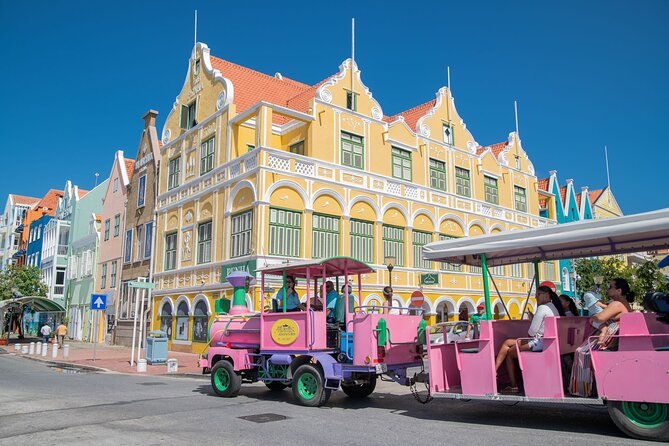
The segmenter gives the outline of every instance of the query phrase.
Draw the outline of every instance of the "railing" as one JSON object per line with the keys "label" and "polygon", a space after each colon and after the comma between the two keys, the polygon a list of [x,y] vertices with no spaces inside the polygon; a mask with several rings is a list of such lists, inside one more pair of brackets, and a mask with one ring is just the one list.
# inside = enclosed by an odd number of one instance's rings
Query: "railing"
{"label": "railing", "polygon": [[58,248],[58,255],[67,255],[68,246],[66,245],[59,245]]}
{"label": "railing", "polygon": [[54,290],[53,293],[55,295],[63,295],[64,291],[64,285],[55,285],[53,289]]}

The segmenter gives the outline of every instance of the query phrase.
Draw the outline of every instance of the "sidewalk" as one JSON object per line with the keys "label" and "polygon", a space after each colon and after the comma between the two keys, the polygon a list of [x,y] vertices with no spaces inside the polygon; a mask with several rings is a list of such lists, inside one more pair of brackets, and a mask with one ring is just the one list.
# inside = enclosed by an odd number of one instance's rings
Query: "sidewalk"
{"label": "sidewalk", "polygon": [[[64,366],[94,367],[106,371],[144,375],[168,375],[168,373],[167,364],[146,365],[146,372],[137,372],[137,349],[134,353],[134,366],[130,366],[131,351],[130,347],[96,344],[95,349],[95,360],[93,360],[93,343],[70,340],[63,343],[70,346],[67,360],[63,355],[63,349],[58,349],[57,358],[52,357],[53,344],[48,344],[48,351],[46,356],[25,354],[15,349],[15,344],[28,345],[32,342],[40,342],[38,338],[30,339],[26,338],[22,340],[12,339],[8,345],[1,346],[7,353],[53,364]],[[202,370],[197,366],[198,354],[168,351],[168,359],[177,359],[178,365],[177,372],[169,374],[170,375],[193,375],[202,376]],[[145,357],[143,348],[140,357]]]}

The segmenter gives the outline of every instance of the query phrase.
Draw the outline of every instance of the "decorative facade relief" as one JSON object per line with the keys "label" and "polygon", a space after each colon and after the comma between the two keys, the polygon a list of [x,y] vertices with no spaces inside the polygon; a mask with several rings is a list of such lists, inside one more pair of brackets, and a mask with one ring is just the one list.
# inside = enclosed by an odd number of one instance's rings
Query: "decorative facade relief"
{"label": "decorative facade relief", "polygon": [[188,231],[184,231],[182,239],[183,239],[182,254],[182,259],[186,261],[190,260],[192,259],[191,240],[192,234],[190,230]]}

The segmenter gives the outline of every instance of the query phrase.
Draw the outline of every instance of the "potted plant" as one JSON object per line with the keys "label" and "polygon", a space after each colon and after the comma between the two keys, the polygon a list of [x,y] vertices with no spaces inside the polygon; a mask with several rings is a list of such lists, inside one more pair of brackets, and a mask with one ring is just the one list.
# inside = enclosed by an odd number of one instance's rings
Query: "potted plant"
{"label": "potted plant", "polygon": [[8,341],[8,333],[5,332],[5,333],[0,334],[0,345],[7,345]]}

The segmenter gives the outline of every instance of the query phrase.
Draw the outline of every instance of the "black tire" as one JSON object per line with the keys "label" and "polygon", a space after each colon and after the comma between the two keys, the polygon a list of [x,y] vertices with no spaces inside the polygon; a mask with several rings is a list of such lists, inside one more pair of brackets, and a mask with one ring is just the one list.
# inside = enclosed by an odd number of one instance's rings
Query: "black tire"
{"label": "black tire", "polygon": [[607,406],[609,414],[616,425],[620,430],[632,438],[655,441],[661,441],[665,442],[669,441],[669,405],[661,403],[647,403],[612,401],[608,401]]}
{"label": "black tire", "polygon": [[211,384],[216,395],[223,397],[236,397],[241,387],[241,377],[235,372],[231,363],[226,360],[220,360],[212,367],[211,378]]}
{"label": "black tire", "polygon": [[292,379],[292,393],[295,399],[302,405],[310,407],[317,407],[326,403],[331,394],[331,390],[324,387],[324,378],[321,370],[312,364],[303,364],[296,369]]}
{"label": "black tire", "polygon": [[377,379],[376,375],[369,375],[369,381],[363,384],[349,384],[349,385],[342,383],[341,387],[344,393],[349,397],[358,399],[367,397],[372,394],[375,389],[376,385]]}
{"label": "black tire", "polygon": [[265,381],[265,385],[267,386],[269,390],[274,391],[281,391],[288,387],[288,385],[278,381]]}

